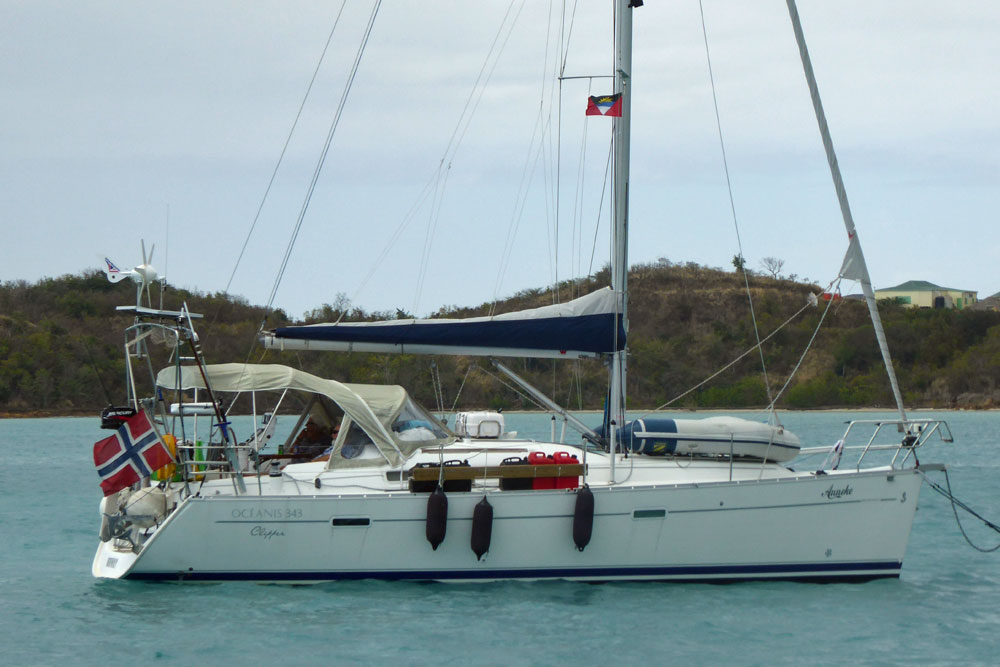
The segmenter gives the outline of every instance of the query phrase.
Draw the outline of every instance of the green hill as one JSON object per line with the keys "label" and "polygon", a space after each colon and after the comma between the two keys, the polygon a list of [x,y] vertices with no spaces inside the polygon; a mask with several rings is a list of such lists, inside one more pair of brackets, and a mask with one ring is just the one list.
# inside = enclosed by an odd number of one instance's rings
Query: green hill
{"label": "green hill", "polygon": [[[652,409],[680,396],[749,351],[728,369],[671,404],[673,408],[760,407],[769,401],[748,304],[742,275],[699,266],[664,263],[635,266],[630,273],[629,405]],[[114,309],[134,297],[131,285],[109,284],[100,271],[33,282],[13,281],[0,284],[0,414],[88,414],[124,398],[123,330],[131,320]],[[821,291],[814,285],[755,275],[749,281],[761,339],[772,335],[762,348],[772,394],[782,389],[825,312],[825,320],[797,373],[777,403],[784,408],[892,407],[891,395],[864,303],[847,298],[805,307],[809,294]],[[887,302],[879,306],[908,407],[1000,407],[1000,313],[993,311],[918,310]],[[432,376],[439,375],[444,407],[479,407],[530,408],[534,406],[490,376],[485,359],[330,353],[265,353],[257,347],[252,360],[287,364],[342,381],[403,384],[425,405],[437,407]],[[164,295],[165,308],[178,308],[183,301],[206,318],[197,325],[207,362],[246,361],[264,310],[233,297],[168,289]],[[571,409],[602,407],[608,371],[599,361],[516,360],[515,369]],[[551,290],[527,290],[497,304],[497,313],[553,303]],[[607,270],[585,280],[560,284],[559,296],[562,301],[607,284]],[[335,320],[349,304],[324,304],[306,315],[304,322]],[[489,303],[476,307],[444,308],[435,315],[457,317],[486,314]],[[370,313],[354,308],[345,313],[345,321],[406,316],[405,312]],[[268,328],[292,322],[280,310],[269,317]]]}

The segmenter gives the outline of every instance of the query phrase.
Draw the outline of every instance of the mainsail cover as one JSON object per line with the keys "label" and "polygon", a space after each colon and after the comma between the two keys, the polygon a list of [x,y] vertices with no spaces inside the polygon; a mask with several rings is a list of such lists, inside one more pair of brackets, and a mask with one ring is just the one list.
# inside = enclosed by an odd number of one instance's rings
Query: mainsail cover
{"label": "mainsail cover", "polygon": [[285,350],[305,349],[386,353],[477,355],[576,358],[608,354],[625,348],[625,337],[618,298],[612,289],[605,288],[569,302],[486,317],[439,319],[418,319],[322,324],[278,328],[264,334],[262,340],[266,347]]}

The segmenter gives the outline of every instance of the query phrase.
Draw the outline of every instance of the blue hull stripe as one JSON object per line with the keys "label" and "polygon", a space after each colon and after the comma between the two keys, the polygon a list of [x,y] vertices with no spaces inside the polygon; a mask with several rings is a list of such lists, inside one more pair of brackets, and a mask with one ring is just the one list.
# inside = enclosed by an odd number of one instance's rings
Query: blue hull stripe
{"label": "blue hull stripe", "polygon": [[683,581],[738,581],[761,578],[812,581],[858,581],[898,576],[902,563],[895,561],[817,564],[809,563],[714,566],[595,568],[552,568],[496,570],[353,571],[239,571],[135,572],[128,574],[127,578],[137,580],[192,580],[220,581],[237,580],[278,581],[322,581],[376,579],[383,580],[442,580],[545,579],[593,578],[600,580],[658,577]]}

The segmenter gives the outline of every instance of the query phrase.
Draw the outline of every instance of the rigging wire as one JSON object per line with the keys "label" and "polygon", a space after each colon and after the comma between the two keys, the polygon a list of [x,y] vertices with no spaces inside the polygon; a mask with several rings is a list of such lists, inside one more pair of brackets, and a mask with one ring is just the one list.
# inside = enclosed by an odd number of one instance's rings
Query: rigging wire
{"label": "rigging wire", "polygon": [[[555,228],[553,253],[554,259],[554,271],[552,295],[554,303],[560,303],[559,272],[559,237],[561,218],[561,151],[562,129],[563,78],[566,69],[578,2],[575,0],[570,14],[569,25],[566,24],[566,2],[563,0],[560,24],[560,51],[558,67],[557,127],[556,138],[555,217],[554,224]],[[572,266],[572,249],[571,251],[570,261]],[[573,238],[571,233],[571,250]]]}
{"label": "rigging wire", "polygon": [[[483,94],[480,84],[503,34],[516,1],[511,0],[499,27],[493,39],[476,78],[454,127],[437,166],[385,244],[369,270],[354,292],[350,300],[355,301],[377,272],[379,268],[429,197],[437,197],[442,173],[450,164],[458,150],[464,137],[463,125],[467,130],[479,102],[470,109],[478,91],[480,100]],[[337,322],[344,317],[343,312]],[[497,53],[496,58],[501,54]]]}
{"label": "rigging wire", "polygon": [[454,413],[462,391],[470,374],[473,369],[477,368],[477,364],[474,362],[469,364],[469,365],[464,376],[451,407],[450,413]]}
{"label": "rigging wire", "polygon": [[580,359],[574,359],[570,367],[569,378],[567,389],[565,405],[568,406],[572,404],[574,391],[577,397],[578,410],[583,410],[582,397],[582,369]]}
{"label": "rigging wire", "polygon": [[[525,0],[522,0],[508,26],[507,22],[516,0],[512,0],[471,91],[435,174],[435,196],[433,200],[418,274],[414,311],[417,309],[427,271],[429,267],[433,240],[440,214],[442,200],[453,160],[461,144],[496,69],[525,5]],[[483,80],[483,75],[488,65],[490,69]],[[506,28],[506,35],[500,40]],[[489,64],[492,56],[493,62]]]}
{"label": "rigging wire", "polygon": [[166,276],[169,275],[169,263],[170,217],[170,205],[167,201],[166,208],[165,235],[164,262],[164,268],[162,280],[160,284],[160,307],[163,308],[163,294],[166,283]]}
{"label": "rigging wire", "polygon": [[[403,217],[400,223],[393,232],[377,257],[369,270],[356,289],[349,302],[355,301],[363,290],[374,276],[382,262],[387,258],[389,253],[402,234],[415,217],[422,205],[435,190],[436,172],[427,182],[408,211]],[[336,322],[339,323],[343,318],[349,309],[343,309]]]}
{"label": "rigging wire", "polygon": [[[524,0],[522,0],[521,6],[508,27],[507,22],[516,0],[511,0],[500,26],[495,36],[471,90],[444,152],[442,159],[442,164],[450,153],[453,157],[462,141],[481,98],[499,58],[503,50],[524,5]],[[489,74],[479,89],[480,83],[493,54],[506,26],[508,33],[495,57],[494,62]],[[474,99],[478,99],[469,112],[469,108]],[[478,98],[476,98],[477,88],[479,92]],[[454,144],[454,151],[451,150]]]}
{"label": "rigging wire", "polygon": [[[562,54],[560,72],[560,77],[564,76],[570,47],[578,4],[578,0],[574,0],[573,8],[570,14],[569,24],[565,34],[565,42],[562,50]],[[565,15],[565,0],[563,1],[563,12]]]}
{"label": "rigging wire", "polygon": [[749,355],[756,349],[769,340],[806,310],[814,305],[811,301],[806,301],[808,302],[757,343],[749,348],[737,357],[708,377],[666,402],[636,418],[641,419],[648,416],[653,413],[668,407],[689,394],[703,386],[724,372]]}
{"label": "rigging wire", "polygon": [[[727,158],[711,59],[705,18],[702,0],[698,0],[701,19],[707,64],[711,87],[716,121],[730,205],[737,242],[739,263],[743,276],[754,332],[757,342],[763,376],[768,399],[772,413],[775,399],[773,398],[761,342],[759,329],[752,298],[743,250]],[[778,416],[774,415],[776,421]]]}
{"label": "rigging wire", "polygon": [[[551,143],[552,105],[550,104],[546,116],[546,82],[548,77],[546,73],[551,34],[551,3],[546,37],[545,56],[543,60],[542,81],[538,112],[522,170],[514,205],[508,227],[503,249],[500,254],[500,261],[488,316],[492,316],[495,311],[502,283],[512,258],[517,231],[521,222],[528,195],[529,188],[540,159],[544,160],[546,155],[545,146],[546,136]],[[546,217],[549,218],[551,209],[558,206],[558,196],[552,202],[546,201]],[[548,188],[548,172],[543,168],[547,192]],[[559,51],[556,52],[555,68],[559,65]],[[551,233],[547,220],[546,226],[547,236]],[[546,240],[551,244],[552,240],[549,235]],[[536,138],[539,143],[535,149]]]}
{"label": "rigging wire", "polygon": [[444,408],[443,389],[440,377],[438,366],[435,360],[432,357],[430,364],[430,369],[431,381],[437,410],[440,414],[444,412]]}
{"label": "rigging wire", "polygon": [[[590,118],[585,116],[583,127],[577,173],[576,191],[574,197],[573,221],[571,245],[571,270],[577,277],[571,284],[571,299],[577,296],[576,289],[581,283],[580,269],[582,249],[582,226],[584,190],[587,138]],[[592,90],[592,79],[588,79],[588,98]]]}
{"label": "rigging wire", "polygon": [[1000,533],[1000,526],[988,520],[973,510],[963,502],[957,499],[953,494],[951,490],[950,480],[947,469],[943,470],[945,477],[947,489],[942,488],[940,485],[934,482],[922,471],[918,469],[924,480],[932,489],[949,500],[959,529],[968,544],[978,551],[984,553],[991,553],[1000,549],[1000,543],[991,548],[981,547],[973,543],[966,532],[960,520],[956,509],[959,507],[981,521],[988,527],[996,532]]}
{"label": "rigging wire", "polygon": [[[507,33],[497,52],[486,78],[479,90],[471,111],[466,119],[454,151],[456,152],[471,124],[471,120],[483,98],[486,89],[499,63],[500,58],[512,34],[518,19],[524,7],[523,0],[508,28]],[[425,241],[425,247],[422,257],[418,285],[418,289],[422,291],[424,280],[430,261],[430,257],[434,233],[440,215],[441,203],[451,167],[451,160],[455,159],[453,153],[444,174],[444,179],[436,198],[436,209],[432,204],[432,217],[429,222],[429,226]],[[418,292],[417,299],[419,300],[420,292]]]}
{"label": "rigging wire", "polygon": [[443,178],[439,175],[438,182],[435,186],[434,193],[431,203],[421,256],[421,261],[416,286],[413,307],[414,318],[416,315],[429,264],[431,251],[446,187],[451,171],[450,161],[444,171]]}
{"label": "rigging wire", "polygon": [[[529,146],[529,153],[526,157],[526,163],[524,167],[509,225],[504,247],[501,256],[501,263],[494,289],[493,297],[489,313],[490,317],[494,314],[503,278],[506,274],[513,254],[514,242],[518,228],[522,219],[528,196],[528,190],[540,158],[543,154],[544,138],[549,129],[549,123],[542,124],[542,112],[540,108],[539,116]],[[533,146],[536,137],[540,137],[533,161],[530,151]],[[539,134],[539,124],[541,129]]]}
{"label": "rigging wire", "polygon": [[[376,0],[367,23],[363,38],[356,55],[346,83],[326,137],[324,147],[319,157],[308,189],[289,240],[265,308],[257,334],[263,331],[271,311],[279,287],[310,203],[341,117],[361,60],[365,50],[379,10],[382,0]],[[258,335],[251,342],[244,363],[249,364],[258,343]],[[309,94],[308,89],[303,101],[303,106]],[[296,119],[295,124],[302,110],[301,105]],[[336,22],[331,33],[331,38],[336,27]],[[275,169],[276,174],[281,159]],[[231,405],[238,399],[235,396]],[[337,22],[339,22],[340,14],[338,14]],[[324,46],[324,55],[327,50]],[[321,55],[320,65],[323,59]],[[316,75],[314,71],[313,81]],[[312,80],[309,87],[311,90]],[[281,155],[284,155],[284,148]],[[287,140],[285,148],[287,149]]]}
{"label": "rigging wire", "polygon": [[481,366],[476,366],[476,369],[488,375],[518,395],[521,399],[533,404],[543,411],[547,411],[548,407],[543,404],[530,395],[522,391],[517,387],[498,375]]}
{"label": "rigging wire", "polygon": [[262,212],[294,133],[319,72],[346,5],[347,0],[343,0],[332,27],[320,55],[313,73],[285,141],[262,197],[231,274],[222,296],[228,293]]}
{"label": "rigging wire", "polygon": [[[548,76],[543,68],[541,95],[539,112],[529,146],[512,216],[503,249],[489,314],[494,314],[501,287],[510,265],[514,243],[524,211],[530,185],[539,159],[546,165],[552,165],[547,169],[543,167],[547,244],[549,248],[550,274],[553,286],[550,293],[553,303],[559,303],[559,239],[561,212],[559,192],[561,181],[561,122],[562,86],[575,19],[578,2],[574,2],[567,28],[566,19],[566,4],[564,0],[560,21],[560,48],[556,51],[553,76],[558,85],[555,104],[549,103],[546,114],[546,81]],[[553,107],[556,108],[556,132],[551,132]],[[550,29],[547,34],[544,62],[548,61]],[[546,151],[546,138],[550,144],[555,140],[555,146]],[[549,155],[555,155],[554,163],[549,162]],[[550,3],[549,22],[551,27],[552,12]],[[539,141],[538,148],[534,149],[536,137]],[[541,138],[538,133],[540,124],[542,128]],[[550,168],[553,173],[550,180]]]}
{"label": "rigging wire", "polygon": [[[494,314],[501,287],[513,254],[514,244],[538,161],[550,166],[542,169],[543,176],[547,243],[549,250],[550,273],[553,269],[553,234],[558,238],[559,199],[558,194],[558,157],[555,163],[549,161],[549,155],[558,155],[559,149],[551,145],[553,140],[552,125],[552,104],[545,103],[551,93],[546,93],[546,85],[549,79],[547,72],[550,50],[554,55],[552,80],[558,81],[561,90],[561,82],[558,76],[562,49],[552,49],[552,5],[550,1],[544,52],[538,113],[528,147],[503,249],[501,253],[489,314]],[[565,29],[565,2],[563,2],[560,23],[560,41]],[[550,144],[546,152],[546,139]],[[536,137],[539,145],[535,149]]]}
{"label": "rigging wire", "polygon": [[593,261],[595,256],[601,216],[608,183],[613,149],[613,138],[609,143],[609,148],[601,196],[597,213],[595,227],[594,236],[591,255],[587,273],[588,276],[593,273]]}
{"label": "rigging wire", "polygon": [[[555,211],[558,195],[554,186],[555,178],[553,173],[554,163],[548,157],[554,152],[551,145],[552,141],[552,134],[545,134],[541,139],[541,144],[543,165],[542,174],[543,178],[542,195],[544,204],[547,258],[549,263],[550,280],[553,275],[552,259],[553,237]],[[553,0],[550,0],[547,22],[545,49],[542,61],[541,84],[541,91],[539,103],[540,113],[544,115],[546,95],[546,85],[548,78],[549,55],[552,30]],[[553,74],[558,70],[560,56],[558,49],[553,49]],[[503,274],[498,271],[497,285],[494,294],[494,307]],[[551,103],[549,107],[548,122],[551,126]],[[550,145],[547,153],[545,144],[546,139]],[[556,76],[553,80],[553,87],[558,80]]]}
{"label": "rigging wire", "polygon": [[552,299],[554,304],[559,302],[559,237],[561,217],[561,159],[562,113],[562,95],[563,83],[561,78],[558,83],[558,90],[556,122],[556,156],[555,179],[555,216],[554,220],[553,273]]}
{"label": "rigging wire", "polygon": [[[795,366],[790,373],[786,381],[779,391],[773,397],[768,408],[769,412],[773,415],[776,402],[783,394],[797,373],[810,349],[834,301],[831,295],[813,333]],[[833,282],[826,291],[832,294]],[[840,278],[835,281],[837,284],[837,288],[839,289]]]}
{"label": "rigging wire", "polygon": [[560,192],[561,188],[561,145],[562,123],[562,104],[563,82],[561,77],[564,72],[566,51],[564,49],[566,26],[566,1],[561,2],[559,41],[559,52],[557,64],[558,76],[557,84],[558,92],[556,99],[556,115],[554,193],[553,245],[551,249],[552,265],[552,286],[551,295],[553,303],[558,303],[559,299],[558,290],[559,261],[559,240],[561,204]]}
{"label": "rigging wire", "polygon": [[578,404],[578,410],[583,410],[583,400],[582,377],[582,366],[581,361],[578,359],[574,361],[575,369],[576,384]]}
{"label": "rigging wire", "polygon": [[326,137],[325,144],[316,165],[304,200],[283,257],[265,309],[264,323],[270,313],[279,287],[313,195],[331,146],[334,135],[338,126],[363,55],[370,37],[382,0],[376,0],[373,8],[349,75]]}
{"label": "rigging wire", "polygon": [[[578,4],[578,0],[574,0],[573,7],[570,14],[569,25],[566,31],[565,42],[562,48],[562,56],[559,74],[559,85],[560,95],[559,99],[560,121],[559,135],[561,145],[561,132],[562,84],[568,60]],[[574,246],[577,234],[577,196],[574,196],[574,204],[573,223],[571,239],[570,269],[571,273],[579,269],[579,258]],[[589,119],[585,116],[580,161],[578,173],[577,192],[581,201],[581,217],[582,215],[582,190],[587,132]],[[555,285],[556,299],[558,303],[559,293],[558,273],[557,271]],[[570,283],[570,299],[574,298],[574,285]],[[591,91],[592,78],[588,78],[588,96]],[[556,247],[557,260],[559,250],[557,242]],[[560,221],[557,214],[557,226]],[[578,264],[574,267],[574,258]],[[557,199],[559,195],[558,189],[556,193]],[[561,162],[561,151],[559,156]]]}

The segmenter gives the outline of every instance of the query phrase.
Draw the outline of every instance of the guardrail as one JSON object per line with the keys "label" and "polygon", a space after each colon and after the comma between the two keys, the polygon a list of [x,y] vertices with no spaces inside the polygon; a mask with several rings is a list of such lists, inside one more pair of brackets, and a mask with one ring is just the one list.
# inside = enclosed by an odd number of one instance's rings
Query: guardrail
{"label": "guardrail", "polygon": [[[858,457],[852,467],[859,471],[866,457],[875,452],[893,452],[889,465],[894,468],[902,468],[911,457],[916,458],[916,451],[934,435],[938,435],[941,441],[950,443],[954,440],[947,422],[939,419],[883,420],[854,420],[847,422],[847,427],[840,441],[832,446],[801,448],[799,456],[826,454],[829,462],[839,444],[842,452],[859,452]],[[871,427],[871,433],[864,444],[849,444],[849,439],[864,427]],[[899,442],[877,442],[881,435],[884,440],[898,436]],[[889,429],[895,432],[895,436],[885,436]]]}

